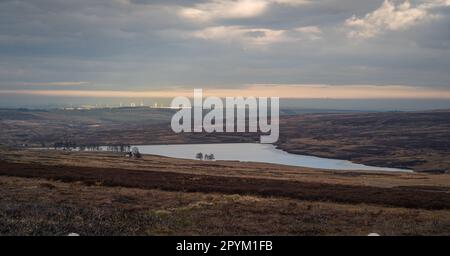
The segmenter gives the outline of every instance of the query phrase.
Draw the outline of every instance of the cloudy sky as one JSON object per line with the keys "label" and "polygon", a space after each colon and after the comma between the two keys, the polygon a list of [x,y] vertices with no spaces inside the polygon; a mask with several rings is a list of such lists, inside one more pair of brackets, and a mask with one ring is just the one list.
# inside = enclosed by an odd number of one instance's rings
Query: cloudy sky
{"label": "cloudy sky", "polygon": [[94,97],[137,97],[166,96],[172,92],[179,92],[194,88],[204,88],[216,93],[255,92],[272,95],[276,93],[283,97],[314,98],[326,97],[347,98],[450,98],[450,0],[193,0],[0,0],[0,98],[12,95],[36,95]]}

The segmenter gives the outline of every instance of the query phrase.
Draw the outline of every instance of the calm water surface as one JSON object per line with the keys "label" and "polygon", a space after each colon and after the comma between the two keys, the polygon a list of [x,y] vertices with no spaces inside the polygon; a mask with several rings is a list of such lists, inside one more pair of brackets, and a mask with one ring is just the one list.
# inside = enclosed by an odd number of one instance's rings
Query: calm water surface
{"label": "calm water surface", "polygon": [[275,146],[269,144],[249,143],[228,143],[224,144],[188,144],[166,145],[141,145],[137,146],[142,154],[148,154],[187,159],[195,159],[196,154],[200,152],[204,154],[214,154],[216,160],[227,160],[249,162],[255,162],[279,164],[285,165],[336,170],[360,170],[383,171],[389,171],[412,172],[411,170],[392,168],[378,167],[368,166],[360,164],[356,164],[349,161],[316,157],[303,155],[292,154],[275,148]]}

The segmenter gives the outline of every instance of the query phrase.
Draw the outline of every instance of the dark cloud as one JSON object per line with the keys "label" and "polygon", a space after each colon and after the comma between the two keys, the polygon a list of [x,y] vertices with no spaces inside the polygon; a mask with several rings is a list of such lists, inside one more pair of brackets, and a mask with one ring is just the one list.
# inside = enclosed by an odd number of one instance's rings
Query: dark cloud
{"label": "dark cloud", "polygon": [[[44,0],[0,1],[0,89],[11,89],[21,82],[87,81],[91,87],[114,89],[148,89],[169,86],[237,87],[245,84],[262,83],[297,83],[358,84],[399,84],[450,88],[450,58],[449,6],[440,5],[429,9],[427,15],[436,15],[436,19],[429,19],[404,29],[382,31],[373,37],[362,39],[348,38],[350,28],[345,25],[347,19],[354,16],[361,19],[381,6],[384,1],[331,0],[313,1],[303,5],[288,5],[271,2],[265,10],[257,15],[228,15],[217,19],[195,20],[179,16],[180,11],[209,1],[88,0],[70,1]],[[223,26],[221,34],[199,36],[199,30],[208,33],[219,30],[206,30]],[[412,1],[412,7],[425,3],[438,1]]]}

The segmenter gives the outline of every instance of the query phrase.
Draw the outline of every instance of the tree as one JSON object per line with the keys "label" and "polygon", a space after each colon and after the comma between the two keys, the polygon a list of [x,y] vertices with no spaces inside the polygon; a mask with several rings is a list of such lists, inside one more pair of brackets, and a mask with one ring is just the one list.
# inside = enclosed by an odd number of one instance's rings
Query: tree
{"label": "tree", "polygon": [[138,159],[142,157],[141,153],[140,153],[138,148],[137,147],[133,147],[131,153],[133,158],[134,158]]}
{"label": "tree", "polygon": [[214,154],[205,154],[204,159],[206,160],[210,160],[211,161],[215,159]]}

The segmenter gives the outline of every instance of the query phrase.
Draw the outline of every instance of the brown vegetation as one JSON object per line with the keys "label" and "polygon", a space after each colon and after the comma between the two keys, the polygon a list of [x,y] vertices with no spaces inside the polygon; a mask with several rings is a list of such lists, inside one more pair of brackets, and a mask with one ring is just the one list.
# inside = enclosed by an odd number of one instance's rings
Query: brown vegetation
{"label": "brown vegetation", "polygon": [[136,160],[126,159],[122,154],[26,150],[14,151],[2,148],[0,164],[0,234],[47,235],[64,235],[74,232],[84,235],[152,235],[156,234],[179,235],[236,235],[265,234],[286,235],[365,235],[371,232],[377,232],[384,235],[449,235],[450,219],[449,175],[435,175],[416,173],[384,173],[349,171],[330,171],[251,163],[191,161],[144,155],[142,159]]}
{"label": "brown vegetation", "polygon": [[278,147],[292,153],[313,155],[317,156],[351,160],[352,161],[369,165],[412,169],[418,171],[443,173],[450,170],[450,117],[450,111],[429,111],[431,112],[383,113],[343,114],[320,114],[283,117],[280,125],[281,129],[281,134]]}
{"label": "brown vegetation", "polygon": [[[450,111],[364,113],[333,113],[290,115],[281,115],[279,148],[294,153],[350,160],[369,165],[412,169],[416,171],[442,173],[447,172],[450,168]],[[35,146],[52,146],[55,142],[68,141],[83,144],[161,144],[191,143],[257,142],[259,134],[239,133],[219,133],[215,134],[197,133],[174,134],[169,123],[173,110],[166,109],[130,108],[122,109],[106,109],[67,111],[61,110],[0,110],[0,143],[12,146],[22,145]]]}
{"label": "brown vegetation", "polygon": [[89,185],[78,182],[69,183],[39,179],[20,178],[0,176],[0,235],[66,235],[73,232],[83,235],[365,235],[374,232],[384,235],[450,235],[450,211],[446,210],[435,211],[375,206],[360,204],[340,204],[328,202],[299,201],[287,198],[266,198],[253,196],[194,193]]}
{"label": "brown vegetation", "polygon": [[[0,235],[64,235],[74,232],[84,235],[152,235],[156,234],[181,235],[254,235],[364,235],[375,232],[385,235],[450,235],[450,174],[429,174],[449,171],[450,111],[415,113],[323,114],[282,116],[281,135],[278,146],[290,152],[346,159],[371,165],[410,168],[423,173],[396,173],[360,171],[334,171],[256,163],[245,163],[221,161],[195,161],[145,155],[140,159],[125,158],[121,153],[48,151],[18,149],[17,145],[41,146],[60,141],[76,141],[80,144],[112,144],[119,143],[136,144],[218,142],[245,142],[257,140],[257,135],[227,134],[172,134],[166,120],[171,114],[169,110],[121,109],[69,112],[58,110],[44,111],[0,110],[0,143],[7,146],[0,146]],[[128,116],[127,111],[138,111]]]}
{"label": "brown vegetation", "polygon": [[0,162],[0,175],[35,178],[43,178],[68,182],[82,181],[86,184],[101,184],[105,186],[114,186],[150,189],[158,189],[172,191],[235,194],[281,197],[312,201],[322,201],[358,204],[362,203],[411,208],[430,209],[450,209],[450,189],[435,191],[412,187],[402,188],[380,188],[365,186],[355,186],[294,181],[254,178],[232,177],[223,177],[204,175],[196,175],[171,172],[141,171],[121,169],[61,166],[52,166],[21,164]]}

